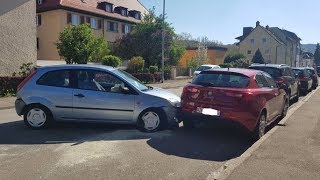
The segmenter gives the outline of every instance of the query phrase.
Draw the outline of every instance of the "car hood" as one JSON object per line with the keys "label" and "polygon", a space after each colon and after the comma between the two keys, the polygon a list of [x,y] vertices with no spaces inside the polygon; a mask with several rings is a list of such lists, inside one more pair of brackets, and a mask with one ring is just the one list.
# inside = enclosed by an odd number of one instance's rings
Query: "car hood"
{"label": "car hood", "polygon": [[201,71],[196,71],[195,70],[194,75],[196,75],[200,74]]}
{"label": "car hood", "polygon": [[172,93],[171,92],[157,87],[153,87],[153,89],[148,91],[146,91],[143,93],[150,95],[162,98],[168,100],[172,102],[180,102],[180,97]]}

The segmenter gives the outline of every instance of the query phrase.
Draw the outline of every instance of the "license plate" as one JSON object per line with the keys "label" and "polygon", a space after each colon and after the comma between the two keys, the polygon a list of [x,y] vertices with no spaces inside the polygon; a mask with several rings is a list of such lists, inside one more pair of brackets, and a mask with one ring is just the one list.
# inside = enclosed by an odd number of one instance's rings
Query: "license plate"
{"label": "license plate", "polygon": [[197,111],[197,112],[205,115],[214,116],[220,116],[220,111],[214,109],[208,108],[199,108],[198,106]]}

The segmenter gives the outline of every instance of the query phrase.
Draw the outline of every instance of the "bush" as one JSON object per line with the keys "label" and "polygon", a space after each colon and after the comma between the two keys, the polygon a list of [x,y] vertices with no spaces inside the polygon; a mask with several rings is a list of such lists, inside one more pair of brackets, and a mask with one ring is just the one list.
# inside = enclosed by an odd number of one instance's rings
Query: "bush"
{"label": "bush", "polygon": [[150,66],[149,68],[149,72],[153,74],[159,71],[159,70],[158,66]]}
{"label": "bush", "polygon": [[246,58],[245,55],[241,54],[243,53],[235,52],[232,52],[228,53],[224,60],[224,63],[229,63],[233,62],[237,60]]}
{"label": "bush", "polygon": [[18,85],[23,81],[25,77],[0,77],[0,96],[3,96],[12,95],[16,94],[17,88]]}
{"label": "bush", "polygon": [[232,67],[231,64],[227,63],[222,64],[218,65],[222,68],[228,68]]}
{"label": "bush", "polygon": [[155,79],[153,74],[149,73],[133,73],[132,75],[141,81],[141,82],[146,83],[151,83],[155,82]]}
{"label": "bush", "polygon": [[154,76],[155,82],[160,82],[162,79],[162,73],[161,72],[157,72],[153,74]]}
{"label": "bush", "polygon": [[108,55],[109,56],[104,56],[102,60],[102,64],[108,66],[114,67],[118,67],[121,63],[121,59],[120,58],[116,56]]}
{"label": "bush", "polygon": [[167,66],[164,68],[164,76],[165,80],[167,80],[171,79],[171,67]]}
{"label": "bush", "polygon": [[200,65],[199,61],[196,61],[198,60],[191,58],[193,59],[187,60],[187,67],[192,69],[193,70],[197,69]]}
{"label": "bush", "polygon": [[234,68],[248,68],[250,65],[247,61],[246,59],[240,59],[231,63],[229,64]]}
{"label": "bush", "polygon": [[143,58],[139,56],[135,57],[132,57],[130,61],[128,63],[128,69],[127,67],[128,72],[135,73],[140,72],[142,71],[144,66],[144,62],[145,62]]}

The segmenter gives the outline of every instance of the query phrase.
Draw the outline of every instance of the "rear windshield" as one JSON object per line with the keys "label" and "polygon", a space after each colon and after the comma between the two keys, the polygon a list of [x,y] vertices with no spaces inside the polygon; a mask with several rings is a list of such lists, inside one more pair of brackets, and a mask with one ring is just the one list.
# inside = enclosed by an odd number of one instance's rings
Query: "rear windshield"
{"label": "rear windshield", "polygon": [[269,74],[270,76],[271,74],[271,77],[275,79],[276,78],[278,78],[282,76],[281,69],[269,67],[250,67],[250,69],[254,69],[263,71]]}
{"label": "rear windshield", "polygon": [[293,69],[293,73],[298,75],[300,77],[304,76],[304,74],[303,70]]}
{"label": "rear windshield", "polygon": [[240,74],[222,73],[218,72],[214,73],[210,72],[212,73],[202,73],[195,78],[192,82],[192,84],[200,85],[204,86],[217,87],[236,88],[244,88],[248,87],[250,79],[249,77]]}
{"label": "rear windshield", "polygon": [[201,66],[195,71],[202,71],[207,70],[212,68],[208,66],[207,66]]}

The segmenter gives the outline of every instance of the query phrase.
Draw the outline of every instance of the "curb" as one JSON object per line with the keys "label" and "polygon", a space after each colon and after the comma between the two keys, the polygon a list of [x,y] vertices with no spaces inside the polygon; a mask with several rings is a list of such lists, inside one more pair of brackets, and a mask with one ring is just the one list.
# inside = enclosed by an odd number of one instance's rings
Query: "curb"
{"label": "curb", "polygon": [[[281,127],[279,126],[275,126],[264,135],[261,139],[256,142],[239,157],[227,161],[218,169],[212,172],[208,175],[207,180],[221,180],[225,179],[239,166],[247,159],[252,155],[252,153],[256,151],[265,140],[266,140]],[[285,118],[284,118],[277,124],[281,125],[285,125],[285,124],[288,120],[295,112],[297,110],[311,98],[320,88],[319,87],[310,93],[298,102],[297,101],[297,105],[289,110]]]}

